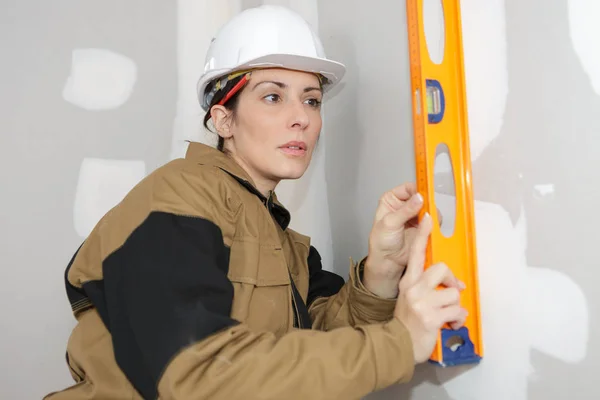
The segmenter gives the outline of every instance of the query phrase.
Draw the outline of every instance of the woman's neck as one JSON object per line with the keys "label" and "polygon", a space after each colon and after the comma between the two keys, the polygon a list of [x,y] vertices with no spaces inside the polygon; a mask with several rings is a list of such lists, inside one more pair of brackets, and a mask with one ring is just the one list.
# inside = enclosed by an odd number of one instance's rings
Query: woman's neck
{"label": "woman's neck", "polygon": [[234,152],[229,151],[228,154],[251,178],[255,187],[265,198],[269,198],[272,191],[274,191],[276,186],[278,182],[267,178],[263,176],[256,171],[252,168],[244,161],[242,157],[237,156]]}

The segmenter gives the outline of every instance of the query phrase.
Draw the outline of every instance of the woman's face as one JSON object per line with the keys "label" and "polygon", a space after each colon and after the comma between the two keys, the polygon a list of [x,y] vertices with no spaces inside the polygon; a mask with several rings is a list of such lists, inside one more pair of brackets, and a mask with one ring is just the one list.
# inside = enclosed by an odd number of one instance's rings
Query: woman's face
{"label": "woman's face", "polygon": [[225,147],[245,169],[262,191],[271,190],[281,179],[296,179],[301,177],[308,167],[322,127],[322,121],[320,112],[322,97],[318,78],[314,74],[280,69],[265,69],[253,71],[250,79],[239,96],[239,102],[233,119],[230,112],[222,108],[220,112],[212,111],[217,131],[230,140],[225,140]]}

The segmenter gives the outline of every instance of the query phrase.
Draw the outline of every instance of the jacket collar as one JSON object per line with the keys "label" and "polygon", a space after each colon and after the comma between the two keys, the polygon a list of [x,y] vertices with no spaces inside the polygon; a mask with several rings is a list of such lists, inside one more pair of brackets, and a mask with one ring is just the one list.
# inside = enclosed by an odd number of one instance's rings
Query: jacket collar
{"label": "jacket collar", "polygon": [[271,192],[268,198],[263,195],[257,188],[251,177],[245,171],[234,159],[213,147],[204,144],[199,142],[190,142],[185,157],[187,159],[195,161],[203,165],[207,165],[219,168],[227,173],[231,176],[249,191],[258,197],[268,209],[284,231],[287,228],[291,220],[291,216],[288,210],[279,202],[275,193]]}

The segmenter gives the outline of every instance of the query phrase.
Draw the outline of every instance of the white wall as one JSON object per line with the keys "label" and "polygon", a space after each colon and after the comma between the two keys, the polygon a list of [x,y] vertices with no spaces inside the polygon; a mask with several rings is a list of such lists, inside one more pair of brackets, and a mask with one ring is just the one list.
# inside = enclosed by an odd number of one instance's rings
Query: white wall
{"label": "white wall", "polygon": [[[471,149],[476,202],[475,206],[485,358],[480,366],[443,369],[428,365],[420,366],[411,385],[390,388],[369,398],[457,399],[464,400],[486,399],[599,398],[600,392],[592,383],[600,347],[592,332],[600,331],[594,311],[600,304],[592,279],[597,278],[594,245],[590,242],[599,218],[582,208],[600,200],[600,192],[593,184],[600,176],[594,162],[600,140],[593,137],[600,124],[600,102],[595,91],[599,71],[596,38],[600,37],[597,2],[574,1],[526,2],[462,0],[463,25]],[[320,3],[320,14],[337,15],[329,19],[321,18],[320,26],[330,53],[348,63],[351,69],[345,89],[329,105],[328,125],[330,145],[327,159],[336,161],[327,170],[330,188],[339,179],[338,194],[330,194],[330,206],[349,198],[356,200],[332,216],[334,252],[338,273],[344,268],[336,262],[349,254],[357,256],[364,252],[371,218],[379,193],[414,176],[405,16],[405,2],[385,1],[385,7],[374,8],[370,2],[340,0]],[[426,22],[439,23],[436,1],[425,1]],[[448,177],[443,168],[436,168],[440,191],[448,193]],[[442,212],[452,220],[451,196],[440,194]],[[439,46],[439,29],[433,29],[433,43]],[[575,196],[567,203],[567,186]],[[346,232],[358,232],[354,238]],[[350,223],[348,215],[357,216]]]}
{"label": "white wall", "polygon": [[[360,258],[365,254],[369,229],[378,197],[387,189],[414,177],[404,2],[386,0],[378,3],[350,0],[254,0],[150,2],[10,1],[0,4],[4,61],[0,67],[0,175],[3,191],[0,200],[0,309],[2,316],[0,398],[36,398],[72,383],[63,359],[67,339],[74,324],[63,287],[63,271],[71,255],[99,217],[148,171],[185,152],[185,139],[213,142],[214,137],[203,132],[194,87],[211,36],[220,23],[239,10],[263,3],[282,4],[296,9],[320,31],[328,54],[349,66],[346,78],[326,105],[323,137],[310,171],[300,181],[284,183],[277,193],[293,213],[292,227],[310,235],[322,254],[326,268],[346,275],[349,257]],[[369,398],[456,399],[600,399],[594,380],[600,348],[597,312],[600,301],[594,283],[600,275],[595,271],[594,230],[599,218],[592,213],[600,194],[592,184],[599,179],[597,135],[600,130],[600,59],[596,44],[600,6],[593,0],[552,1],[462,0],[466,71],[476,204],[477,237],[486,359],[476,368],[441,369],[424,364],[410,385],[390,388]],[[426,10],[436,23],[435,2]]]}

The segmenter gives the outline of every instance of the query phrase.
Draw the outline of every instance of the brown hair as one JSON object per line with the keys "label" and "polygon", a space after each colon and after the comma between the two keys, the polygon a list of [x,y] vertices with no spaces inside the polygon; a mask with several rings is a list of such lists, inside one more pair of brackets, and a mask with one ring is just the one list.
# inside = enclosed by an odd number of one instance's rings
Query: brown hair
{"label": "brown hair", "polygon": [[[220,90],[216,92],[209,106],[209,108],[204,117],[203,125],[209,131],[208,122],[211,118],[210,109],[216,104],[223,99],[228,92],[245,76],[243,75],[235,78],[230,81]],[[224,105],[228,110],[232,111],[232,116],[234,119],[236,110],[238,105],[240,93],[245,89],[241,87],[241,90],[238,90]],[[217,150],[224,152],[224,138],[219,135],[218,139]]]}

